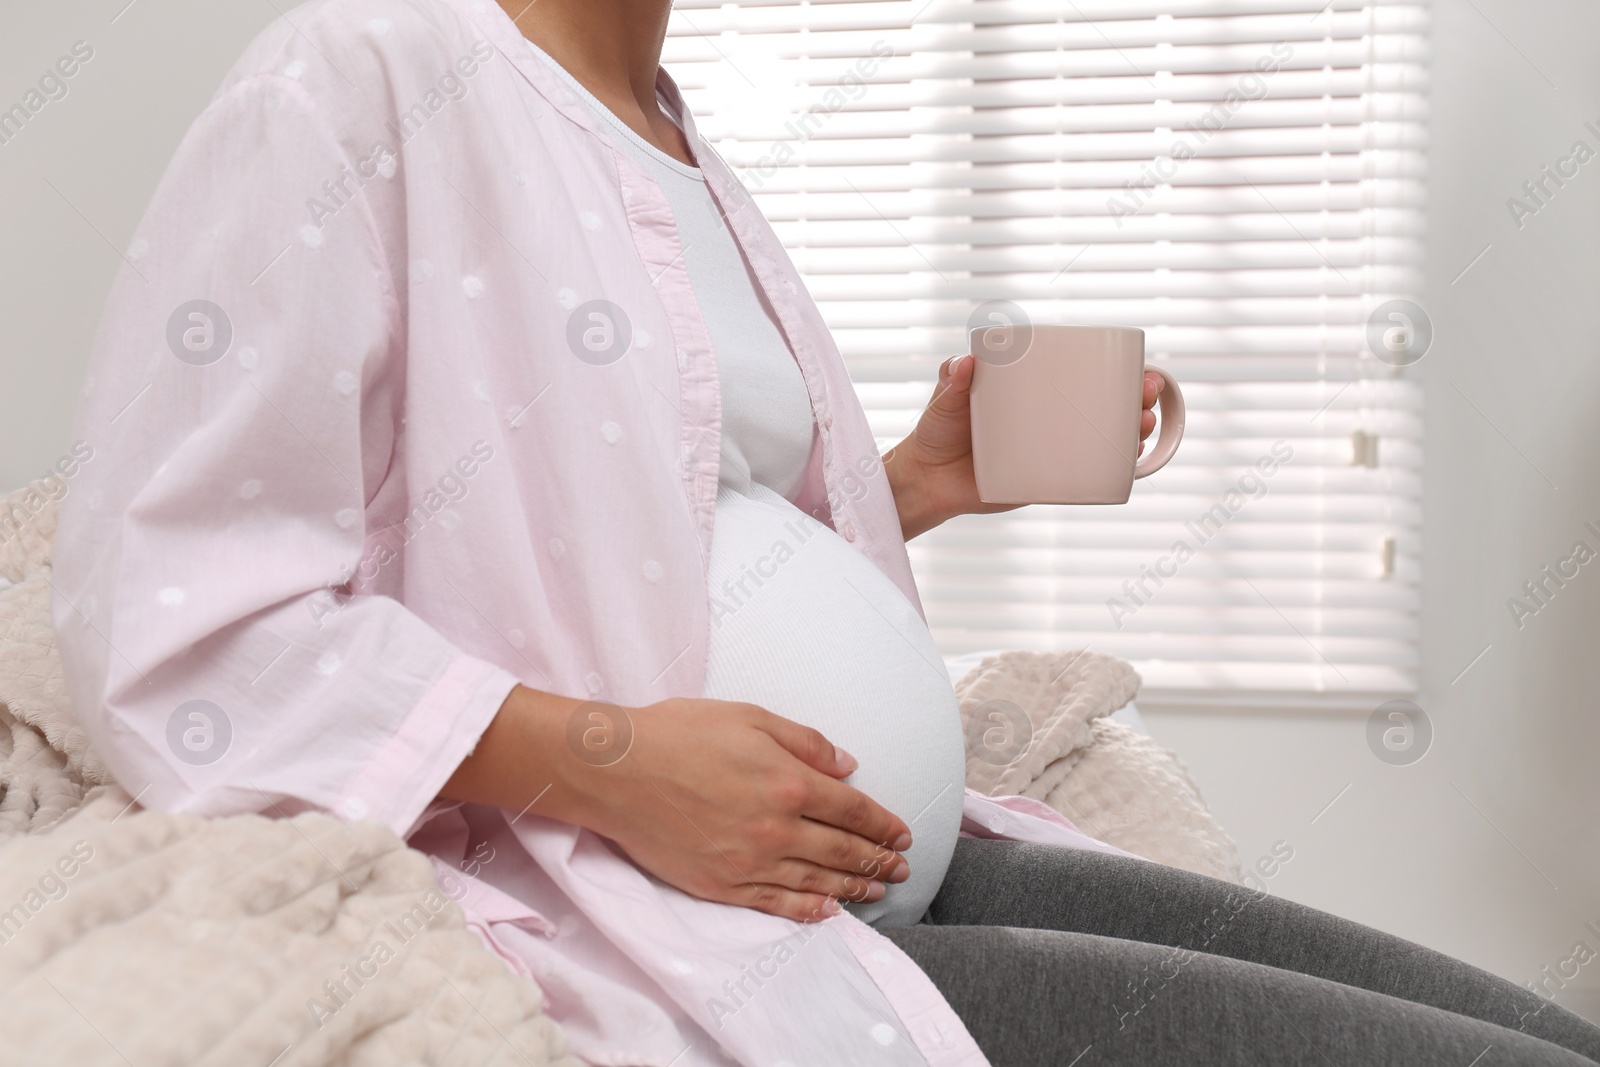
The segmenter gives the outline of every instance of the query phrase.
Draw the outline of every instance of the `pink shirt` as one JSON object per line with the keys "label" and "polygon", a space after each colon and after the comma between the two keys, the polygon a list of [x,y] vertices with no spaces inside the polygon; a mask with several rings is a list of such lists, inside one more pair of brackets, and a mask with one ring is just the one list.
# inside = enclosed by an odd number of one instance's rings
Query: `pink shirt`
{"label": "pink shirt", "polygon": [[[539,980],[580,1055],[599,1064],[792,1063],[983,1064],[984,1057],[927,977],[889,942],[848,914],[809,927],[684,895],[643,874],[592,833],[546,819],[434,801],[516,683],[633,707],[702,691],[710,625],[705,567],[719,477],[717,368],[664,195],[487,0],[319,0],[275,24],[247,52],[182,144],[125,258],[92,359],[77,431],[96,451],[65,499],[56,554],[54,619],[73,697],[91,737],[125,787],[149,807],[214,815],[318,809],[386,824],[434,856],[449,892],[512,967]],[[882,569],[920,610],[893,501],[866,419],[824,323],[771,228],[686,116],[687,136],[803,372],[819,431],[799,501]],[[1040,804],[967,797],[968,831],[1096,848]]]}

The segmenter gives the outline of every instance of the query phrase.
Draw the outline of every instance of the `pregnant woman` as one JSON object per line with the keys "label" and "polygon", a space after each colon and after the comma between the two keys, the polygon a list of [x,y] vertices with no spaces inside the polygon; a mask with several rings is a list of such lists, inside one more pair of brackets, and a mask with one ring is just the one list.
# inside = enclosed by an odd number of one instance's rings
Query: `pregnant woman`
{"label": "pregnant woman", "polygon": [[957,703],[917,601],[904,542],[955,515],[977,511],[966,416],[971,360],[947,362],[916,432],[881,458],[824,323],[771,230],[709,147],[659,64],[668,0],[322,0],[288,14],[252,45],[182,145],[125,257],[86,384],[79,431],[98,457],[65,505],[56,555],[55,622],[77,708],[121,783],[147,806],[206,814],[326,812],[386,824],[435,859],[442,884],[508,966],[537,982],[580,1057],[599,1065],[1424,1064],[1600,1062],[1600,1032],[1534,994],[1443,956],[1306,908],[1099,848],[1027,804],[966,796]]}

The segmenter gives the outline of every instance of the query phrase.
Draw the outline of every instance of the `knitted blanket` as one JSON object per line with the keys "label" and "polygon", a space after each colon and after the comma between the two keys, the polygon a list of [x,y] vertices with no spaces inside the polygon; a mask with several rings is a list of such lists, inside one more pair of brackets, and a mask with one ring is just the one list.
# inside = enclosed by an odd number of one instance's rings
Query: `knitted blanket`
{"label": "knitted blanket", "polygon": [[1021,795],[1044,802],[1095,838],[1145,858],[1236,883],[1240,878],[1236,845],[1211,815],[1185,767],[1175,755],[1138,730],[1106,718],[1133,699],[1141,681],[1131,665],[1107,654],[1087,651],[1053,652],[1010,651],[988,656],[957,682],[956,689],[966,730],[968,787],[992,796]]}

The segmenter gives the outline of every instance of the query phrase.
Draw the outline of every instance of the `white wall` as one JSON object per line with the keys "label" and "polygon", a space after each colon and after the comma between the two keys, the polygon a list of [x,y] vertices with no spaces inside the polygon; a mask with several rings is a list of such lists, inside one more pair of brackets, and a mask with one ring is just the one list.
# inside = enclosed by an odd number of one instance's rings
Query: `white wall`
{"label": "white wall", "polygon": [[207,102],[244,45],[276,16],[271,4],[181,0],[96,0],[84,4],[7,2],[0,16],[0,108],[9,109],[78,41],[88,42],[95,54],[69,81],[67,97],[47,104],[15,139],[0,146],[0,366],[0,486],[6,492],[41,474],[70,448],[70,422],[95,329],[122,253],[184,131]]}
{"label": "white wall", "polygon": [[[1431,194],[1435,217],[1429,276],[1431,315],[1450,340],[1428,371],[1429,433],[1425,684],[1449,742],[1442,752],[1483,814],[1458,813],[1449,828],[1461,843],[1463,881],[1482,871],[1481,909],[1461,916],[1506,932],[1482,938],[1474,954],[1493,967],[1526,976],[1571,954],[1576,940],[1600,948],[1582,924],[1600,921],[1600,639],[1600,566],[1590,565],[1519,631],[1505,603],[1544,566],[1568,555],[1579,538],[1600,552],[1600,536],[1583,529],[1588,520],[1600,524],[1600,160],[1590,163],[1519,230],[1505,204],[1545,164],[1555,164],[1580,138],[1600,152],[1600,100],[1600,72],[1592,48],[1600,38],[1600,8],[1589,2],[1478,4],[1493,26],[1468,4],[1454,0],[1441,10]],[[1600,1019],[1600,965],[1590,964],[1571,991],[1570,1004]],[[1459,683],[1452,680],[1485,645],[1490,652]],[[1458,282],[1457,275],[1487,244],[1491,251]]]}
{"label": "white wall", "polygon": [[[1433,751],[1412,767],[1385,766],[1365,746],[1365,717],[1209,716],[1142,706],[1153,732],[1183,755],[1248,862],[1280,838],[1295,846],[1296,856],[1273,881],[1274,891],[1431,945],[1520,982],[1570,958],[1578,941],[1600,951],[1584,923],[1600,921],[1600,561],[1588,565],[1519,631],[1505,603],[1542,567],[1568,555],[1579,538],[1600,553],[1600,537],[1582,527],[1600,519],[1600,161],[1590,163],[1519,230],[1504,202],[1581,137],[1600,152],[1600,136],[1583,128],[1586,119],[1600,128],[1599,7],[1579,0],[1440,0],[1434,8],[1428,309],[1437,334],[1424,363],[1427,410],[1422,705],[1436,727]],[[1559,993],[1558,1002],[1600,1021],[1600,960]],[[1350,789],[1313,824],[1310,820],[1349,783]],[[1457,682],[1458,676],[1487,645],[1490,650]],[[1486,245],[1489,253],[1456,280]]]}
{"label": "white wall", "polygon": [[[1364,715],[1200,714],[1143,705],[1152,730],[1185,758],[1248,862],[1284,839],[1296,855],[1271,882],[1274,891],[1426,943],[1520,981],[1568,957],[1587,920],[1600,921],[1600,832],[1595,826],[1600,676],[1600,565],[1588,568],[1518,633],[1503,603],[1543,565],[1566,553],[1590,519],[1600,525],[1600,360],[1600,161],[1591,164],[1519,233],[1503,205],[1525,179],[1566,151],[1589,118],[1600,127],[1600,68],[1589,55],[1600,36],[1600,9],[1581,0],[1441,0],[1435,11],[1430,309],[1438,337],[1425,362],[1429,432],[1423,704],[1438,729],[1433,751],[1412,767],[1385,766],[1366,748]],[[0,486],[10,489],[43,470],[69,448],[68,425],[84,361],[118,257],[179,138],[246,41],[275,16],[271,5],[139,0],[112,23],[127,0],[96,0],[88,5],[8,4],[0,44],[0,100],[8,105],[78,39],[90,41],[97,56],[0,156]],[[1600,1020],[1600,963],[1593,963],[1560,1000]],[[1451,281],[1486,244],[1494,247],[1458,284]],[[1486,644],[1494,646],[1456,685],[1451,681]]]}

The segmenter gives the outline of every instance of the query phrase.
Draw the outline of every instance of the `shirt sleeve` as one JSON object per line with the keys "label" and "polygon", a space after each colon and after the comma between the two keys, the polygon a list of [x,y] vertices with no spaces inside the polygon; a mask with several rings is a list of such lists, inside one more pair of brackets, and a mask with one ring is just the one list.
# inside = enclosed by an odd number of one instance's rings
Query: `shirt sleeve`
{"label": "shirt sleeve", "polygon": [[93,453],[64,499],[55,549],[53,616],[71,694],[90,739],[124,787],[146,806],[215,815],[324,809],[347,818],[378,820],[405,835],[474,745],[518,679],[500,666],[465,653],[390,595],[350,595],[353,575],[401,563],[373,553],[382,531],[369,528],[374,498],[403,490],[404,309],[390,278],[388,253],[404,242],[403,221],[381,227],[364,184],[381,182],[393,202],[399,159],[382,151],[354,154],[344,129],[294,77],[253,74],[220,94],[185,138],[126,256],[91,361],[77,432]]}

